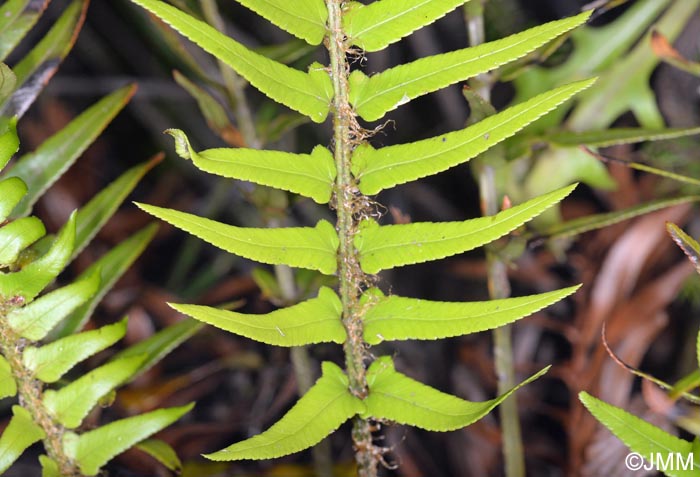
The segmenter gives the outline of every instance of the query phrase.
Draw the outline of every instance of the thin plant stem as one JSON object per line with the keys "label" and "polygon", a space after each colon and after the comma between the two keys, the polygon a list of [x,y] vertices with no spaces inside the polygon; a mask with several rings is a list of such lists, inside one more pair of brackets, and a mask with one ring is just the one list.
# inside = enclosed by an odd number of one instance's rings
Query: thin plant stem
{"label": "thin plant stem", "polygon": [[[525,465],[517,402],[514,397],[501,403],[499,410],[502,432],[502,448],[505,464],[505,473],[507,477],[525,477]],[[516,385],[512,343],[512,331],[509,324],[493,330],[495,365],[498,384],[498,393],[503,394]],[[489,295],[493,299],[501,299],[510,296],[510,285],[507,274],[507,265],[487,246],[487,274]],[[498,194],[493,166],[483,163],[478,169],[478,181],[483,215],[494,215],[499,212]],[[464,9],[470,45],[475,46],[485,42],[484,25],[484,6],[488,0],[474,0],[465,5]],[[490,102],[490,93],[494,81],[491,75],[480,75],[470,83],[474,89],[485,101]]]}
{"label": "thin plant stem", "polygon": [[42,440],[46,453],[57,465],[62,476],[69,477],[83,477],[76,463],[64,452],[62,442],[65,429],[60,423],[56,422],[44,405],[42,400],[43,396],[43,386],[41,382],[34,378],[33,372],[25,367],[22,357],[22,349],[28,344],[27,340],[18,335],[7,323],[6,317],[14,307],[11,303],[12,300],[4,300],[0,297],[0,352],[9,364],[13,376],[17,385],[17,391],[20,405],[30,413],[33,422],[41,428],[45,435]]}
{"label": "thin plant stem", "polygon": [[[247,101],[245,93],[245,81],[232,69],[220,60],[217,60],[222,77],[229,97],[229,101],[233,108],[238,125],[246,145],[251,148],[260,149],[262,145],[257,135],[252,113]],[[225,32],[225,27],[224,22],[219,12],[216,0],[201,0],[202,9],[206,21],[215,28],[221,32]]]}
{"label": "thin plant stem", "polygon": [[[363,313],[359,301],[362,286],[366,278],[360,267],[353,241],[357,226],[354,216],[358,192],[351,173],[351,156],[358,129],[353,110],[349,103],[347,42],[342,23],[342,6],[345,0],[327,0],[329,35],[327,43],[330,59],[330,73],[334,90],[333,107],[333,120],[334,158],[337,171],[333,202],[337,215],[336,229],[339,236],[338,262],[339,288],[342,307],[342,319],[348,336],[343,346],[350,391],[359,398],[365,398],[367,394],[365,362],[365,347],[363,337]],[[354,417],[352,434],[359,477],[377,477],[377,465],[369,420]]]}

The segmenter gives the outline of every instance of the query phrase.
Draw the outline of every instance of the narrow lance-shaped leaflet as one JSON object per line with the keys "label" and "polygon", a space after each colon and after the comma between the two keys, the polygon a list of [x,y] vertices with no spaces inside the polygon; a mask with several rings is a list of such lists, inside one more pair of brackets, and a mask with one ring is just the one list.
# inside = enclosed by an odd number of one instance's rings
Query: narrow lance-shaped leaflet
{"label": "narrow lance-shaped leaflet", "polygon": [[370,220],[364,221],[354,241],[356,247],[360,254],[360,264],[365,273],[374,273],[399,266],[424,262],[442,258],[471,250],[501,237],[538,215],[567,196],[577,186],[574,184],[540,196],[501,212],[494,216],[482,217],[461,222],[425,223],[417,223],[381,226]]}
{"label": "narrow lance-shaped leaflet", "polygon": [[325,274],[333,274],[336,269],[336,252],[338,245],[338,239],[335,229],[328,221],[320,220],[315,227],[260,228],[235,227],[198,216],[164,208],[136,203],[141,209],[228,252],[247,258],[270,264],[280,264],[317,270]]}
{"label": "narrow lance-shaped leaflet", "polygon": [[332,155],[325,147],[316,146],[310,154],[299,154],[277,151],[270,151],[245,148],[218,148],[197,152],[193,150],[185,134],[176,128],[165,131],[175,139],[177,153],[186,160],[191,160],[198,169],[224,177],[249,181],[259,184],[293,192],[312,199],[321,204],[329,202],[336,174],[336,170]]}
{"label": "narrow lance-shaped leaflet", "polygon": [[358,147],[353,154],[352,172],[359,181],[359,188],[362,193],[372,195],[390,187],[423,177],[429,176],[470,160],[495,145],[512,136],[520,130],[538,119],[579,92],[591,86],[595,80],[591,79],[562,86],[500,112],[462,130],[452,132],[435,137],[411,143],[374,149],[368,143]]}
{"label": "narrow lance-shaped leaflet", "polygon": [[420,59],[408,64],[401,65],[369,77],[357,69],[350,76],[350,100],[359,115],[367,121],[373,121],[381,118],[386,113],[420,96],[440,89],[452,84],[491,70],[522,57],[551,40],[585,22],[590,15],[589,11],[573,17],[548,23],[503,39],[456,51]]}
{"label": "narrow lance-shaped leaflet", "polygon": [[254,86],[272,99],[305,115],[319,123],[324,121],[329,112],[333,91],[330,78],[325,68],[318,64],[311,64],[308,74],[292,68],[256,53],[210,26],[161,1],[153,0],[132,0],[158,17],[205,50],[227,64]]}

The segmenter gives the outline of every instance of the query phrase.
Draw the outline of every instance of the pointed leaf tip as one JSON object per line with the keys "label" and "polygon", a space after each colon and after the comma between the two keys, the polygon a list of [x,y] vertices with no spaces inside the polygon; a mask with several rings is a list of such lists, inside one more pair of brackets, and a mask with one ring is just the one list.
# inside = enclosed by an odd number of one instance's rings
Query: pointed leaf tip
{"label": "pointed leaf tip", "polygon": [[368,410],[361,416],[386,419],[432,431],[448,431],[465,427],[480,419],[521,387],[540,377],[548,371],[549,367],[545,368],[497,398],[482,402],[471,402],[437,390],[396,371],[392,359],[385,356],[377,359],[370,367],[367,374],[367,380],[369,388],[369,395],[364,401]]}
{"label": "pointed leaf tip", "polygon": [[221,329],[265,343],[280,346],[299,346],[324,342],[344,343],[346,332],[341,321],[342,305],[336,293],[328,287],[321,287],[317,298],[312,299],[262,315],[253,315],[224,310],[205,306],[177,304],[168,304],[174,309],[193,318]]}
{"label": "pointed leaf tip", "polygon": [[266,431],[251,438],[232,445],[220,451],[203,456],[211,460],[220,461],[228,461],[246,459],[258,460],[279,457],[301,451],[318,443],[351,417],[365,410],[364,402],[351,394],[348,388],[348,378],[338,366],[329,362],[324,362],[322,366],[322,375],[305,395],[276,423]]}

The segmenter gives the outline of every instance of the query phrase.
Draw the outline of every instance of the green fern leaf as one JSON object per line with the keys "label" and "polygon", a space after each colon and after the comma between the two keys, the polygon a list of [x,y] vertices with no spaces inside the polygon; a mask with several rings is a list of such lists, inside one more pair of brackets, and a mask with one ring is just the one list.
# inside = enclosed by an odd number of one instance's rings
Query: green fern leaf
{"label": "green fern leaf", "polygon": [[483,217],[460,222],[428,223],[417,223],[382,226],[371,220],[365,221],[361,224],[361,229],[354,239],[355,246],[359,252],[362,270],[367,273],[377,273],[382,270],[404,265],[426,262],[468,251],[502,237],[560,201],[575,188],[575,184],[538,197],[489,217]]}
{"label": "green fern leaf", "polygon": [[330,223],[324,220],[319,221],[314,228],[308,227],[278,228],[268,229],[235,227],[197,216],[173,210],[136,203],[143,210],[228,252],[250,259],[270,264],[280,264],[317,270],[325,274],[333,274],[336,269],[336,252],[339,242],[335,229]]}
{"label": "green fern leaf", "polygon": [[282,29],[312,45],[320,45],[326,33],[328,12],[323,0],[299,0],[292,2],[285,0],[236,0],[241,4],[254,11]]}
{"label": "green fern leaf", "polygon": [[16,177],[11,178],[0,181],[0,221],[4,222],[19,203],[27,191],[27,187],[23,180]]}
{"label": "green fern leaf", "polygon": [[369,394],[365,401],[366,411],[361,417],[386,419],[432,431],[449,431],[465,427],[482,418],[519,388],[542,376],[548,369],[547,367],[499,397],[485,402],[471,402],[437,390],[410,378],[396,371],[392,359],[385,356],[374,361],[368,370],[367,375]]}
{"label": "green fern leaf", "polygon": [[324,68],[317,64],[311,65],[308,74],[267,58],[252,51],[208,25],[163,2],[154,0],[132,0],[166,22],[179,32],[232,68],[245,78],[254,86],[272,99],[291,108],[319,123],[324,121],[329,111],[333,92],[331,80]]}
{"label": "green fern leaf", "polygon": [[64,435],[63,444],[66,453],[79,464],[81,471],[86,475],[91,476],[96,475],[103,466],[117,455],[134,445],[170,425],[192,409],[193,404],[183,406],[157,410],[142,415],[131,417],[116,421],[79,435],[71,432]]}
{"label": "green fern leaf", "polygon": [[16,384],[9,362],[0,354],[0,399],[3,399],[7,397],[11,397],[15,396],[17,392],[17,388]]}
{"label": "green fern leaf", "polygon": [[45,438],[45,433],[39,426],[35,424],[30,413],[21,406],[16,405],[12,407],[13,416],[0,437],[0,474],[3,474],[20,456],[28,447],[41,439]]}
{"label": "green fern leaf", "polygon": [[468,0],[378,0],[364,6],[358,2],[353,2],[343,17],[343,27],[351,43],[371,52],[379,51],[407,36],[414,31],[432,23]]}
{"label": "green fern leaf", "polygon": [[57,381],[78,363],[114,344],[126,334],[127,319],[123,319],[122,321],[93,330],[69,336],[40,347],[29,346],[24,350],[22,358],[24,366],[33,372],[37,378],[46,383],[52,383]]}
{"label": "green fern leaf", "polygon": [[62,477],[58,464],[47,456],[42,454],[39,458],[40,464],[42,468],[42,477]]}
{"label": "green fern leaf", "polygon": [[19,149],[19,140],[16,131],[16,120],[11,120],[2,130],[2,134],[0,134],[0,170],[4,168],[12,157]]}
{"label": "green fern leaf", "polygon": [[172,129],[165,131],[175,137],[178,154],[186,160],[192,160],[195,166],[201,170],[225,177],[244,180],[293,192],[308,197],[321,204],[328,203],[331,197],[336,171],[333,157],[327,148],[320,146],[315,147],[311,154],[297,154],[275,151],[264,151],[242,148],[223,148],[206,150],[198,153],[192,149],[185,134],[181,130]]}
{"label": "green fern leaf", "polygon": [[59,132],[44,142],[36,151],[22,156],[3,176],[8,177],[19,177],[27,184],[28,192],[13,213],[13,217],[20,217],[29,214],[33,205],[54,182],[68,169],[96,138],[119,112],[124,108],[135,91],[135,87],[129,86],[118,90],[99,101],[78,116]]}
{"label": "green fern leaf", "polygon": [[98,272],[89,276],[45,295],[25,306],[12,311],[7,317],[7,322],[18,335],[34,341],[42,340],[57,324],[61,320],[86,301],[98,290],[100,278]]}
{"label": "green fern leaf", "polygon": [[364,338],[366,342],[373,345],[385,340],[438,339],[469,334],[496,328],[507,324],[536,312],[574,293],[580,286],[576,286],[531,296],[479,302],[439,302],[393,296],[381,297],[374,304],[372,298],[369,299],[370,306],[364,317]]}
{"label": "green fern leaf", "polygon": [[317,298],[311,299],[292,306],[280,309],[264,315],[253,315],[228,311],[210,307],[194,305],[170,304],[172,308],[191,317],[230,332],[272,345],[283,346],[297,346],[325,342],[343,343],[347,335],[341,321],[342,305],[336,293],[326,287],[322,287]]}
{"label": "green fern leaf", "polygon": [[104,396],[128,379],[143,362],[145,356],[137,356],[111,361],[87,373],[59,390],[45,390],[43,398],[43,402],[46,409],[52,414],[55,419],[67,428],[72,429],[78,427],[89,412]]}
{"label": "green fern leaf", "polygon": [[13,221],[0,228],[0,266],[13,264],[18,258],[20,253],[29,246],[44,236],[46,232],[44,225],[37,217],[25,217],[24,218]]}
{"label": "green fern leaf", "polygon": [[75,213],[73,213],[47,253],[17,272],[4,274],[0,272],[0,297],[7,297],[22,296],[25,302],[30,302],[49,284],[54,280],[67,264],[71,256],[75,237]]}
{"label": "green fern leaf", "polygon": [[278,457],[304,450],[318,443],[351,417],[365,410],[364,402],[351,394],[348,388],[348,378],[338,366],[326,361],[322,365],[322,375],[311,388],[282,418],[266,431],[251,438],[232,445],[220,451],[204,456],[209,459],[219,461],[250,459],[258,460]]}
{"label": "green fern leaf", "polygon": [[[584,392],[580,392],[579,398],[590,412],[607,428],[633,451],[648,459],[653,455],[659,453],[664,456],[677,453],[683,456],[693,455],[693,444],[668,433],[661,429],[621,409],[606,403]],[[664,469],[664,473],[671,477],[686,477],[697,476],[700,469],[700,457],[694,454],[692,469],[674,468]]]}
{"label": "green fern leaf", "polygon": [[137,444],[134,448],[149,455],[155,459],[170,470],[179,474],[182,469],[182,463],[173,447],[169,444],[159,439],[148,439]]}
{"label": "green fern leaf", "polygon": [[366,144],[357,148],[353,154],[352,172],[359,181],[359,189],[363,194],[373,195],[393,186],[437,173],[472,159],[496,144],[513,135],[577,93],[589,87],[595,80],[586,80],[563,86],[538,96],[485,119],[463,130],[412,143],[382,148],[377,150]]}
{"label": "green fern leaf", "polygon": [[357,70],[350,75],[350,100],[359,115],[368,122],[379,119],[386,113],[424,94],[438,90],[452,84],[491,70],[521,57],[568,31],[585,22],[590,15],[589,11],[576,16],[542,25],[497,41],[487,43],[474,47],[420,59],[411,63],[398,66],[369,77]]}

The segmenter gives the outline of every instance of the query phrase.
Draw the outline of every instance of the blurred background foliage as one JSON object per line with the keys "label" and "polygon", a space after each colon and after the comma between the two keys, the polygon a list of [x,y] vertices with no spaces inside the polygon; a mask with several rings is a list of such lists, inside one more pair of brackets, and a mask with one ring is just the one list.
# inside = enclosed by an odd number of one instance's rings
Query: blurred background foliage
{"label": "blurred background foliage", "polygon": [[[514,326],[516,372],[522,377],[547,364],[555,364],[548,376],[518,392],[529,475],[627,475],[622,461],[628,450],[584,412],[575,395],[582,389],[670,430],[675,414],[688,412],[678,404],[662,411],[640,392],[640,381],[609,358],[600,340],[602,324],[607,323],[607,341],[621,360],[670,383],[694,368],[694,340],[699,323],[700,284],[692,269],[665,234],[664,221],[675,221],[696,238],[700,233],[697,212],[689,202],[560,242],[530,242],[509,270],[514,295],[545,291],[583,282],[585,287],[571,299]],[[329,141],[329,124],[311,127],[298,115],[272,103],[246,86],[210,58],[124,0],[92,1],[74,48],[19,125],[22,147],[29,151],[99,98],[130,82],[140,85],[132,101],[77,163],[37,204],[37,213],[54,232],[72,211],[125,170],[163,149],[168,157],[143,180],[132,199],[205,215],[228,223],[248,226],[310,224],[329,213],[310,201],[244,183],[216,179],[175,158],[171,139],[161,133],[168,128],[185,129],[195,149],[244,145],[302,152]],[[206,328],[120,394],[116,406],[129,413],[195,400],[199,402],[187,423],[162,435],[183,458],[185,476],[263,475],[292,476],[311,473],[310,453],[271,462],[230,464],[205,462],[199,455],[268,427],[296,400],[297,379],[286,350],[267,347]],[[655,18],[686,0],[632,0],[617,8],[602,9],[586,33],[568,40],[549,57],[528,58],[517,81],[498,83],[491,98],[497,109],[531,95],[555,68],[565,72],[567,63],[600,68],[601,82],[585,97],[591,108],[548,120],[578,130],[644,126],[660,128],[652,114],[636,111],[647,85],[667,127],[684,128],[700,126],[699,79],[658,61],[645,34]],[[114,322],[126,313],[131,317],[126,342],[137,343],[178,318],[164,301],[225,305],[260,314],[282,303],[315,294],[322,278],[312,273],[295,272],[293,297],[280,288],[280,273],[219,252],[163,225],[155,242],[98,309],[95,325]],[[697,193],[697,185],[683,185],[626,167],[615,160],[637,162],[698,178],[697,138],[691,137],[597,148],[599,153],[614,159],[606,164],[575,147],[552,148],[536,142],[525,145],[527,153],[502,167],[501,187],[514,201],[557,186],[541,184],[579,179],[586,183],[560,209],[565,221],[591,214],[615,212],[659,199]],[[401,465],[391,475],[478,476],[502,474],[498,420],[493,415],[470,428],[442,435],[387,425],[385,444],[394,447],[393,461]],[[438,388],[475,401],[492,397],[496,386],[489,333],[437,342],[403,343],[390,350],[407,373]],[[378,209],[393,221],[466,219],[479,214],[479,192],[468,166],[460,166],[424,181],[402,185],[380,196]],[[473,300],[487,297],[484,256],[475,253],[392,273],[385,280],[396,294],[440,300]],[[319,54],[232,1],[221,1],[217,13],[209,0],[172,0],[174,4],[217,24],[237,39],[302,69]],[[377,146],[406,142],[462,128],[471,113],[460,84],[396,109],[371,142]],[[468,45],[463,11],[458,10],[383,52],[367,55],[368,70],[376,71],[420,57]],[[486,9],[486,34],[489,41],[581,10],[586,0],[489,0]],[[147,216],[126,205],[71,267],[76,275],[105,250],[150,222]],[[672,19],[676,48],[691,61],[700,58],[700,15],[691,7]],[[613,53],[613,40],[593,48],[599,29],[613,26],[641,4],[657,10]],[[167,470],[132,451],[112,465],[113,475],[169,475]],[[47,31],[69,2],[53,0],[39,23],[7,61],[11,66]],[[352,475],[352,449],[341,431],[329,443],[337,475]],[[617,84],[626,86],[628,104],[606,116],[596,102],[607,86],[618,100]],[[313,346],[309,360],[336,359],[334,347]],[[569,170],[574,155],[584,168]],[[522,144],[506,146],[517,152]]]}

